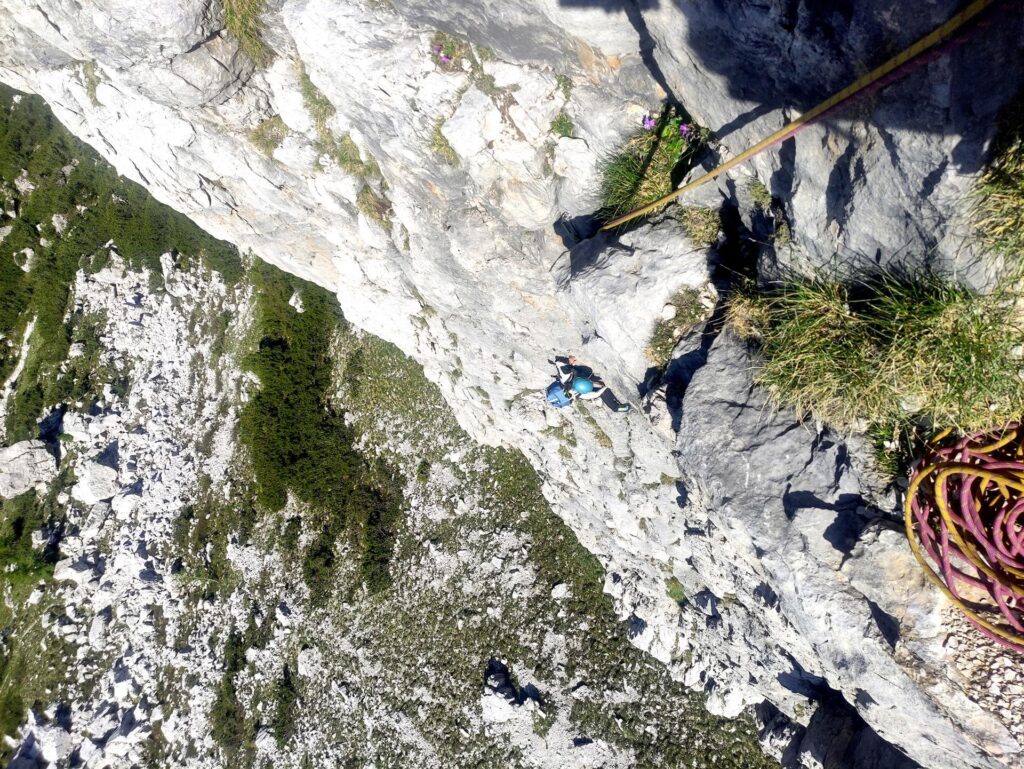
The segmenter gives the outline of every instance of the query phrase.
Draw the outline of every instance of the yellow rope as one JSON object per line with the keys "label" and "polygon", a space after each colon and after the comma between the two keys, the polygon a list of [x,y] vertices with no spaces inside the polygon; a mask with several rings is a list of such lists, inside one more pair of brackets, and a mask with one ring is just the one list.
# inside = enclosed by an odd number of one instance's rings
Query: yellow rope
{"label": "yellow rope", "polygon": [[609,230],[660,208],[689,191],[702,185],[795,133],[828,110],[863,90],[940,42],[987,8],[997,0],[975,0],[968,7],[951,17],[948,21],[889,60],[763,140],[696,180],[646,205],[612,220],[603,226],[601,230]]}

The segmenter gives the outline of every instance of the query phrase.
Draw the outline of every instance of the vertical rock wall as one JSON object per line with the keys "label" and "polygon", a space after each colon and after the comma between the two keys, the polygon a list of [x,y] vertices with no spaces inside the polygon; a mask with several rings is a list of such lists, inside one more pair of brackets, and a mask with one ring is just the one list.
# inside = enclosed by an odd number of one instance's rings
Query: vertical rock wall
{"label": "vertical rock wall", "polygon": [[[762,421],[737,422],[724,406],[689,399],[675,425],[656,428],[643,413],[546,414],[537,392],[549,382],[549,356],[569,350],[589,360],[623,396],[634,398],[647,366],[642,348],[668,299],[681,287],[703,288],[710,276],[708,249],[692,244],[672,216],[631,232],[579,271],[552,225],[561,213],[582,216],[596,206],[597,164],[665,98],[681,102],[722,139],[721,154],[736,152],[949,16],[962,2],[919,0],[894,8],[883,2],[586,2],[582,0],[465,0],[459,3],[268,1],[264,33],[275,57],[256,69],[224,31],[217,2],[102,0],[85,6],[54,0],[32,4],[0,0],[0,80],[44,96],[64,123],[129,176],[214,234],[336,292],[349,321],[393,342],[422,363],[471,435],[521,448],[545,480],[545,494],[609,572],[608,585],[639,644],[708,696],[713,709],[731,715],[768,697],[789,717],[806,723],[818,681],[844,694],[870,725],[928,767],[1004,766],[1020,748],[999,718],[990,718],[945,671],[942,630],[928,619],[939,611],[938,597],[925,587],[911,596],[849,578],[825,540],[861,492],[840,439],[799,425],[784,413],[777,435],[764,437]],[[929,259],[981,281],[957,224],[998,112],[1020,85],[1022,14],[1009,3],[963,42],[895,85],[762,156],[752,167],[783,204],[797,247],[775,257],[788,263],[853,266],[860,260]],[[800,595],[785,547],[762,533],[792,528],[817,597],[843,595],[830,607]],[[465,37],[479,47],[451,68],[436,67],[429,52],[434,29]],[[702,197],[703,203],[742,207],[751,173],[746,168]],[[782,483],[799,456],[835,467],[834,479],[817,472],[800,489]],[[912,605],[890,644],[871,607]],[[251,133],[276,115],[286,130],[267,156]],[[726,376],[740,376],[750,362],[740,353],[711,350]],[[574,123],[574,136],[555,137],[548,126],[562,110]],[[695,600],[684,610],[665,591],[671,577]],[[752,475],[766,470],[758,497],[745,497]],[[382,202],[374,214],[366,189]],[[349,141],[360,157],[341,156]]]}

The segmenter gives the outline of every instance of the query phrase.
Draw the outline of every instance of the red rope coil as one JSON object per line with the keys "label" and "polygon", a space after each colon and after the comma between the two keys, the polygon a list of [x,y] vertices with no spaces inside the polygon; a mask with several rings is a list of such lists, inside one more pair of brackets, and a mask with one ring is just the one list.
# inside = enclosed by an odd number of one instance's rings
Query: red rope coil
{"label": "red rope coil", "polygon": [[1014,423],[995,434],[980,433],[948,441],[949,430],[935,438],[912,472],[904,508],[906,528],[911,547],[928,576],[983,634],[1009,649],[1024,653],[1024,439],[1024,429]]}

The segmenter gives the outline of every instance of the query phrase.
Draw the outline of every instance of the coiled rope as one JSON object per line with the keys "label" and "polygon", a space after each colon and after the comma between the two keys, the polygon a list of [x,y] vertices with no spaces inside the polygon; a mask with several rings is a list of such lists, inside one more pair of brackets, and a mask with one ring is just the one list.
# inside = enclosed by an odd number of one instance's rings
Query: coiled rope
{"label": "coiled rope", "polygon": [[840,106],[847,100],[872,87],[883,87],[899,78],[901,68],[948,38],[998,0],[974,0],[963,10],[952,17],[945,23],[892,58],[816,106],[768,137],[694,181],[650,203],[607,222],[601,229],[607,231],[634,219],[660,209],[671,201],[719,176],[723,173],[783,141]]}
{"label": "coiled rope", "polygon": [[946,443],[950,430],[935,437],[912,474],[904,506],[904,520],[911,548],[930,580],[938,586],[949,600],[985,635],[1007,648],[1024,654],[1024,428],[1012,423],[996,435],[979,433]]}

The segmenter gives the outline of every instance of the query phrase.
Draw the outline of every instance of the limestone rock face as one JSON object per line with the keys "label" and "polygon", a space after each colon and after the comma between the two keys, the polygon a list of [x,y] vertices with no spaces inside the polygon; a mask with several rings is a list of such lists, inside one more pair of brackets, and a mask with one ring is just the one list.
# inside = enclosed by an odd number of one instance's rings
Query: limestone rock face
{"label": "limestone rock face", "polygon": [[44,443],[38,440],[28,440],[6,447],[0,448],[0,498],[9,499],[18,496],[36,488],[44,488],[57,474],[57,462]]}
{"label": "limestone rock face", "polygon": [[117,473],[116,469],[94,461],[90,461],[83,464],[78,471],[78,480],[71,490],[71,496],[86,505],[90,506],[102,501],[110,500],[118,492]]}
{"label": "limestone rock face", "polygon": [[[699,334],[684,361],[689,389],[655,393],[657,429],[639,408],[624,417],[596,407],[545,413],[540,392],[551,381],[550,356],[574,351],[635,406],[648,364],[642,351],[674,290],[708,283],[713,253],[693,245],[671,213],[618,238],[592,239],[582,216],[595,205],[596,168],[665,98],[676,99],[721,139],[720,156],[736,153],[949,17],[962,4],[952,0],[834,2],[625,2],[574,0],[394,0],[390,3],[272,0],[262,21],[274,60],[258,70],[224,31],[220,3],[105,0],[83,8],[57,0],[0,0],[0,81],[44,96],[60,119],[124,173],[213,233],[281,267],[336,291],[346,318],[414,356],[455,408],[461,425],[481,442],[519,447],[542,476],[549,501],[609,572],[606,584],[633,639],[728,716],[767,700],[807,730],[775,730],[803,741],[784,750],[807,765],[830,765],[819,747],[842,715],[851,757],[868,766],[871,728],[931,769],[1010,766],[1022,748],[992,704],[982,708],[968,678],[947,673],[940,599],[928,586],[914,584],[904,540],[866,513],[848,447],[838,438],[769,412],[749,381],[750,359],[727,337],[709,349]],[[764,269],[924,258],[983,283],[992,271],[963,247],[962,203],[993,131],[995,117],[1021,83],[1022,21],[1012,3],[1002,3],[974,33],[985,45],[956,45],[889,88],[805,131],[690,201],[727,211],[750,226],[758,214],[750,203],[752,172],[773,192],[791,225],[795,247],[761,254]],[[466,37],[482,48],[444,69],[431,60],[430,41],[436,30]],[[278,115],[287,135],[267,154],[248,137],[264,121]],[[359,165],[324,150],[346,137],[360,150]],[[573,124],[572,137],[551,134],[550,121],[562,111]],[[367,187],[386,197],[385,216],[365,206]],[[311,87],[334,107],[330,114],[310,112]],[[829,691],[857,710],[841,713]]]}
{"label": "limestone rock face", "polygon": [[[749,586],[737,593],[737,602],[770,604],[773,612],[769,635],[789,648],[808,647],[817,668],[806,668],[799,658],[779,682],[792,691],[812,690],[824,681],[869,712],[914,713],[914,717],[872,722],[879,735],[896,744],[931,748],[913,756],[923,765],[935,765],[958,751],[964,737],[1007,761],[1020,749],[1006,728],[985,717],[982,707],[954,689],[945,672],[949,664],[944,635],[938,622],[943,600],[928,585],[895,524],[864,505],[860,480],[850,462],[848,447],[836,435],[796,421],[790,412],[772,413],[762,392],[751,385],[751,361],[742,343],[728,332],[713,345],[706,364],[694,375],[686,390],[677,448],[688,490],[703,503],[713,530],[727,552],[749,569]],[[757,586],[770,586],[770,596]]]}

